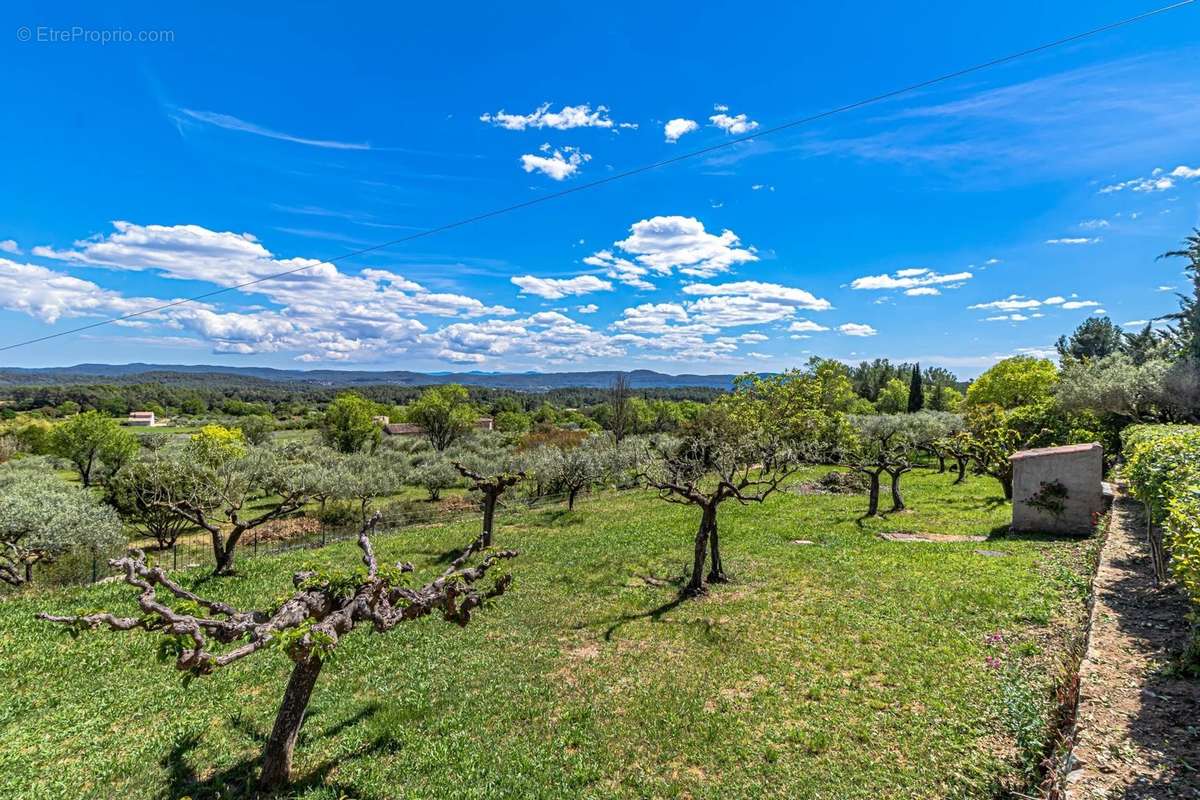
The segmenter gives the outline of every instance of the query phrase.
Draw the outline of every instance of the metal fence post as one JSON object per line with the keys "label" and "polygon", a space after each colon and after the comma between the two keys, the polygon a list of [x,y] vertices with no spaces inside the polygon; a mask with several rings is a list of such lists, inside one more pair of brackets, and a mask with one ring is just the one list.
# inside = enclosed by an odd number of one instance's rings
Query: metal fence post
{"label": "metal fence post", "polygon": [[178,570],[178,544],[173,542],[172,546],[173,562],[173,570]]}
{"label": "metal fence post", "polygon": [[98,568],[97,557],[94,551],[93,553],[92,562],[92,575],[91,582],[96,583],[98,579]]}

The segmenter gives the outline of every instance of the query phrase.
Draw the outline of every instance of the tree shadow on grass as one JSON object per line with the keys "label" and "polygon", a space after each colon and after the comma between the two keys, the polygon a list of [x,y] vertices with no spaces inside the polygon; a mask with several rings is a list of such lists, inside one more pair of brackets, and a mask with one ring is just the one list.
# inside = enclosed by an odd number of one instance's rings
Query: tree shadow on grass
{"label": "tree shadow on grass", "polygon": [[[651,575],[635,575],[651,587],[674,587],[676,591],[671,599],[651,609],[637,613],[625,614],[576,625],[576,629],[589,628],[596,625],[607,625],[603,635],[604,641],[611,641],[617,631],[628,624],[642,620],[649,620],[653,622],[664,622],[664,616],[687,601],[694,598],[684,590],[688,579],[688,573],[683,573],[677,576],[666,578],[661,578]],[[712,620],[693,620],[684,624],[703,626],[707,632],[712,630]]]}
{"label": "tree shadow on grass", "polygon": [[[160,796],[166,800],[264,800],[271,798],[292,797],[311,789],[323,789],[338,797],[351,797],[372,800],[376,795],[363,795],[361,788],[327,780],[334,769],[347,762],[385,752],[395,752],[400,744],[392,737],[385,734],[347,754],[325,760],[313,767],[294,769],[293,781],[289,785],[274,792],[263,792],[256,786],[261,762],[258,753],[202,777],[189,762],[189,755],[200,745],[202,733],[189,733],[178,739],[174,747],[159,761],[167,774],[168,786]],[[380,703],[371,703],[358,712],[318,733],[308,730],[315,713],[308,715],[297,746],[297,752],[302,762],[305,743],[317,738],[331,738],[368,719],[381,709]],[[231,725],[253,741],[257,752],[265,743],[267,734],[239,715],[230,720]]]}

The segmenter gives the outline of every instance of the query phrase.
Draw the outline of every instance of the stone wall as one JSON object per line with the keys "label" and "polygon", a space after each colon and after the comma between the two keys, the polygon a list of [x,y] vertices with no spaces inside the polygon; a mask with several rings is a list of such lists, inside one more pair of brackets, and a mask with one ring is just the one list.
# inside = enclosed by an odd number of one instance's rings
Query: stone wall
{"label": "stone wall", "polygon": [[1097,443],[1019,451],[1013,455],[1013,515],[1011,529],[1016,532],[1038,532],[1086,535],[1093,531],[1096,516],[1104,511],[1105,505],[1102,487],[1103,467],[1103,448]]}

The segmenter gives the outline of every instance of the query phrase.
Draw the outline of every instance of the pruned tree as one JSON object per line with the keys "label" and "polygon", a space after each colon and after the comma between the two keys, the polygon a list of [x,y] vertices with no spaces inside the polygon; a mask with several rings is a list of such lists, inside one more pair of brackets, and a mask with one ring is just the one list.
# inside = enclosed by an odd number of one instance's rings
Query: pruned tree
{"label": "pruned tree", "polygon": [[486,553],[474,567],[467,563],[483,550],[482,540],[476,540],[436,578],[415,589],[405,586],[405,573],[414,571],[412,564],[379,565],[369,538],[375,519],[361,529],[358,539],[364,568],[334,572],[300,571],[293,576],[294,594],[272,610],[240,610],[227,603],[202,597],[173,581],[162,568],[150,566],[141,550],[109,562],[121,571],[126,583],[138,590],[139,616],[120,616],[109,611],[69,617],[39,612],[37,618],[66,626],[73,634],[84,630],[145,631],[159,635],[159,653],[174,655],[176,668],[185,673],[185,680],[207,675],[271,647],[283,650],[294,664],[262,756],[259,785],[266,792],[282,787],[290,780],[294,750],[312,693],[323,667],[343,638],[363,624],[380,634],[438,612],[447,621],[465,627],[478,607],[507,591],[512,577],[506,573],[486,589],[477,585],[496,564],[517,555],[513,550]]}
{"label": "pruned tree", "polygon": [[904,414],[854,416],[850,419],[857,436],[856,441],[845,453],[845,462],[850,468],[867,476],[869,480],[868,507],[865,516],[876,516],[879,512],[881,476],[886,473],[890,479],[892,506],[891,511],[900,511],[906,507],[900,489],[901,476],[912,469],[917,440],[914,427],[909,416]]}
{"label": "pruned tree", "polygon": [[[664,501],[698,507],[701,517],[693,542],[693,560],[690,576],[682,592],[685,597],[704,593],[706,584],[727,580],[720,548],[718,513],[720,505],[730,499],[742,504],[763,503],[804,462],[817,456],[828,419],[821,407],[821,390],[817,378],[795,371],[766,378],[741,376],[733,393],[719,398],[681,431],[679,440],[649,448],[640,476]],[[706,560],[710,569],[705,576]]]}
{"label": "pruned tree", "polygon": [[369,518],[371,506],[376,499],[399,492],[407,476],[406,463],[397,457],[361,453],[346,457],[337,468],[335,494],[340,498],[354,501],[357,505],[361,523],[365,524]]}
{"label": "pruned tree", "polygon": [[591,436],[573,447],[544,446],[537,449],[532,460],[534,474],[540,485],[547,485],[560,489],[567,495],[568,510],[572,510],[579,493],[600,481],[607,473],[612,463],[608,451],[614,449],[606,436]]}
{"label": "pruned tree", "polygon": [[909,422],[912,428],[917,449],[927,453],[936,459],[938,464],[937,473],[946,472],[946,455],[945,440],[964,427],[963,418],[959,415],[943,411],[925,410],[912,415]]}
{"label": "pruned tree", "polygon": [[47,464],[40,462],[19,467],[9,465],[0,470],[0,580],[12,586],[22,586],[32,583],[35,565],[52,563],[71,550],[88,549],[95,553],[105,553],[124,544],[123,530],[117,513],[110,507],[98,501],[91,491],[67,483],[57,476]]}
{"label": "pruned tree", "polygon": [[484,546],[491,546],[494,532],[495,512],[500,498],[505,492],[526,478],[525,470],[519,468],[513,455],[492,441],[486,440],[473,449],[461,452],[453,462],[453,466],[472,488],[482,495],[481,503],[483,511],[481,538]]}
{"label": "pruned tree", "polygon": [[463,478],[449,458],[440,453],[436,453],[430,457],[424,458],[415,458],[412,464],[413,482],[425,489],[431,502],[438,501],[441,497],[442,492],[461,485]]}
{"label": "pruned tree", "polygon": [[[210,536],[215,560],[214,575],[224,575],[233,572],[235,548],[245,533],[267,522],[288,516],[302,509],[317,484],[317,473],[306,465],[288,461],[280,453],[262,448],[247,448],[239,432],[209,425],[190,439],[186,446],[165,452],[156,470],[144,473],[144,482],[139,489],[146,502],[167,509],[206,531]],[[264,498],[252,514],[245,514],[248,502],[254,495]]]}
{"label": "pruned tree", "polygon": [[973,441],[970,433],[965,430],[959,430],[939,440],[938,446],[948,454],[954,460],[956,477],[952,484],[956,485],[966,480],[967,468],[973,456]]}

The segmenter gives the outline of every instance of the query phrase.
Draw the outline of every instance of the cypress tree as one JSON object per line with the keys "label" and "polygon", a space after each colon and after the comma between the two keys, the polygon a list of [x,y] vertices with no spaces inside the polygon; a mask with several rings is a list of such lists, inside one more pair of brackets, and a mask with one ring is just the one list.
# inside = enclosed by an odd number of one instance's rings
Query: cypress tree
{"label": "cypress tree", "polygon": [[913,367],[908,396],[908,403],[907,412],[914,413],[923,409],[924,405],[924,398],[922,377],[919,363]]}

